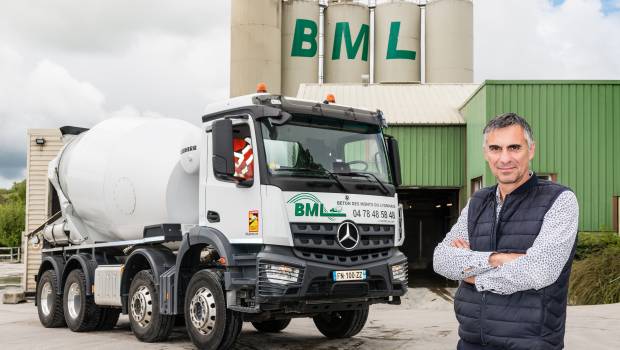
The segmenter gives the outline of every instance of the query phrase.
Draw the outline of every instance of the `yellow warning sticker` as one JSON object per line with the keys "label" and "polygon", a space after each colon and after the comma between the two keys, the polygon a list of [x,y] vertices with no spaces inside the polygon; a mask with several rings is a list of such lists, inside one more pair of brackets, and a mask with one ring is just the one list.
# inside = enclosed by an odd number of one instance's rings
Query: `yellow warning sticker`
{"label": "yellow warning sticker", "polygon": [[259,231],[259,214],[258,210],[250,210],[248,213],[248,232],[251,233],[257,234]]}

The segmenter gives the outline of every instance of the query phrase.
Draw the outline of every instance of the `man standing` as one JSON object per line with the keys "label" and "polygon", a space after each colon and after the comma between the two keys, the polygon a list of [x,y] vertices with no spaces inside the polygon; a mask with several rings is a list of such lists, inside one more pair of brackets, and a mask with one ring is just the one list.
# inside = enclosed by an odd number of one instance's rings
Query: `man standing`
{"label": "man standing", "polygon": [[447,278],[461,281],[455,297],[455,311],[459,326],[459,342],[457,348],[462,350],[477,349],[495,350],[502,349],[562,349],[565,329],[568,283],[577,234],[579,209],[575,194],[566,187],[548,181],[540,180],[529,170],[529,162],[534,158],[535,146],[531,129],[526,120],[512,112],[494,117],[484,128],[484,156],[498,184],[478,191],[472,196],[452,229],[435,249],[433,262],[435,271]]}

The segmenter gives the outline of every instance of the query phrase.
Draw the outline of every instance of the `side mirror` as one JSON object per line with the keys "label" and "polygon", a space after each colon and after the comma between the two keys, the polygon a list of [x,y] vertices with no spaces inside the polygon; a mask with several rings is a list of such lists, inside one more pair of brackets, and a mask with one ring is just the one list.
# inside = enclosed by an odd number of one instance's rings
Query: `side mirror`
{"label": "side mirror", "polygon": [[393,182],[396,187],[400,186],[402,183],[400,163],[398,143],[396,139],[390,136],[386,137],[386,142],[388,150],[388,156],[390,164],[390,168],[392,172]]}
{"label": "side mirror", "polygon": [[223,120],[218,120],[213,123],[212,132],[212,140],[213,150],[212,154],[213,169],[215,176],[228,179],[232,178],[234,174],[233,136],[232,135],[232,121],[229,119],[221,119]]}

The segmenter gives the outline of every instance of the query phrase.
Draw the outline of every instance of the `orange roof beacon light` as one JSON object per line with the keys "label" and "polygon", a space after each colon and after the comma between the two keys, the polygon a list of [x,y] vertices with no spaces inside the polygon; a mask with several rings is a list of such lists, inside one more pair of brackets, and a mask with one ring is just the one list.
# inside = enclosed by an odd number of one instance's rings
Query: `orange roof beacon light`
{"label": "orange roof beacon light", "polygon": [[335,97],[333,94],[329,93],[330,94],[327,94],[326,98],[324,102],[324,103],[328,104],[330,103],[334,103],[336,102]]}
{"label": "orange roof beacon light", "polygon": [[263,82],[261,82],[257,84],[256,91],[258,93],[267,93],[267,85]]}

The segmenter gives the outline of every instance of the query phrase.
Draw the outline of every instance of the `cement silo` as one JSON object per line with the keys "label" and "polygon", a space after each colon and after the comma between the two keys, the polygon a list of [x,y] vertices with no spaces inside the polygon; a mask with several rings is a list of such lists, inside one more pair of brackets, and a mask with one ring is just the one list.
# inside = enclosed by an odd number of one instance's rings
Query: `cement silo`
{"label": "cement silo", "polygon": [[319,39],[319,5],[318,0],[284,0],[282,7],[282,54],[281,58],[282,66],[282,94],[289,96],[296,96],[300,83],[314,83],[318,82],[318,73],[319,57],[318,53]]}
{"label": "cement silo", "polygon": [[330,2],[325,12],[325,46],[324,69],[324,83],[358,83],[362,82],[362,75],[369,75],[370,69],[369,44],[370,40],[369,19],[369,10],[366,5],[349,1]]}
{"label": "cement silo", "polygon": [[256,83],[265,81],[271,93],[281,93],[281,13],[282,7],[281,0],[233,0],[231,8],[231,38],[230,93],[231,97],[256,92]]}
{"label": "cement silo", "polygon": [[420,8],[416,3],[400,0],[393,0],[389,2],[378,4],[375,11],[374,29],[375,33],[374,54],[374,82],[380,83],[407,82],[420,82]]}
{"label": "cement silo", "polygon": [[427,83],[473,83],[473,5],[471,0],[434,0],[427,3],[425,13],[426,30],[425,37],[425,79]]}

